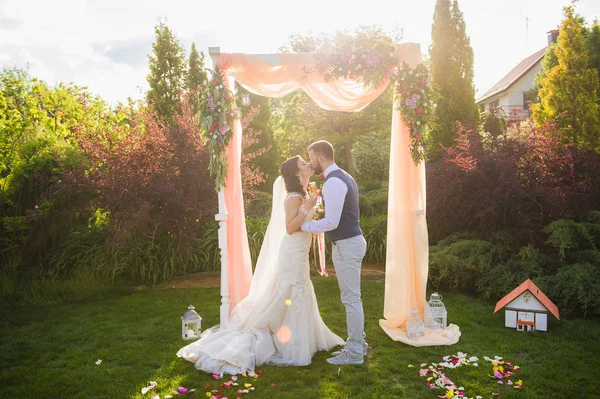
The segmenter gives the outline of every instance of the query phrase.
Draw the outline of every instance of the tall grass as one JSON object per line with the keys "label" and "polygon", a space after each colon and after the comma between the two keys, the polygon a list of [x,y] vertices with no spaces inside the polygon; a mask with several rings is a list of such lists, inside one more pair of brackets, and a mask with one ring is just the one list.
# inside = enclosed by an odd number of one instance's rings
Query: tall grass
{"label": "tall grass", "polygon": [[[110,245],[110,229],[86,229],[70,232],[62,242],[52,250],[49,256],[34,267],[21,268],[16,261],[12,267],[5,266],[0,273],[0,300],[25,299],[34,303],[53,302],[96,296],[120,287],[138,284],[154,285],[188,273],[220,270],[220,252],[218,244],[218,222],[205,221],[200,224],[191,249],[181,250],[176,239],[167,233],[137,234],[119,245]],[[385,259],[386,235],[386,215],[362,217],[361,224],[367,244],[366,262],[384,263]],[[258,257],[268,223],[268,217],[253,217],[246,220],[250,253],[253,266]],[[326,245],[327,261],[331,262],[330,246]],[[314,258],[311,249],[310,258]]]}

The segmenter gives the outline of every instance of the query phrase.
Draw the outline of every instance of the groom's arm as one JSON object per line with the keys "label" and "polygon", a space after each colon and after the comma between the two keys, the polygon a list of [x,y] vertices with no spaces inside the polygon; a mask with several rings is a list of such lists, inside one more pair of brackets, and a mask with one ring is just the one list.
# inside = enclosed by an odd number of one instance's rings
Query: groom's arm
{"label": "groom's arm", "polygon": [[344,182],[338,178],[332,177],[325,182],[323,188],[323,197],[326,198],[325,203],[325,217],[321,220],[309,222],[303,222],[300,230],[317,234],[333,230],[337,228],[339,224],[344,203],[348,188]]}

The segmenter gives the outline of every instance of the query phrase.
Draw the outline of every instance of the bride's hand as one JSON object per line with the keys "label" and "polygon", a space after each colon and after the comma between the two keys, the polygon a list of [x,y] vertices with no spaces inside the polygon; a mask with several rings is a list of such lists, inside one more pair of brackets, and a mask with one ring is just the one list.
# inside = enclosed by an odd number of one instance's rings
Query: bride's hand
{"label": "bride's hand", "polygon": [[316,205],[318,200],[318,194],[315,193],[314,195],[308,197],[308,199],[304,202],[303,206],[305,211],[308,212],[313,209]]}

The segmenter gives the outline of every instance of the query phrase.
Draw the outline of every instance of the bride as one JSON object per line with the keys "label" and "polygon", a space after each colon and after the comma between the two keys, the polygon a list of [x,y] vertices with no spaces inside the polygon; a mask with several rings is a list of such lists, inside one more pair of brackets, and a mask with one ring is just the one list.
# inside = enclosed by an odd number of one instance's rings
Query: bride
{"label": "bride", "polygon": [[249,295],[232,310],[229,326],[221,330],[217,326],[204,332],[199,340],[180,349],[176,355],[194,363],[196,369],[212,373],[237,374],[252,370],[265,363],[286,366],[302,366],[310,364],[314,353],[345,344],[344,340],[330,331],[321,318],[313,286],[310,279],[308,255],[312,234],[298,230],[302,223],[313,218],[317,196],[310,197],[306,195],[309,178],[313,173],[310,165],[298,155],[281,163],[281,175],[273,184],[273,199],[271,219],[266,232],[252,280]]}

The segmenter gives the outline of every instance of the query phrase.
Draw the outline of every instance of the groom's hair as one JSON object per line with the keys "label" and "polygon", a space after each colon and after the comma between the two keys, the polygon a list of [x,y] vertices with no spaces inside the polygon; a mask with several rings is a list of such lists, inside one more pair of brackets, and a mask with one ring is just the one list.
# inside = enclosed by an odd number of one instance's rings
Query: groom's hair
{"label": "groom's hair", "polygon": [[311,144],[307,150],[315,153],[319,153],[324,156],[328,160],[334,160],[334,149],[331,143],[325,140],[321,140]]}

